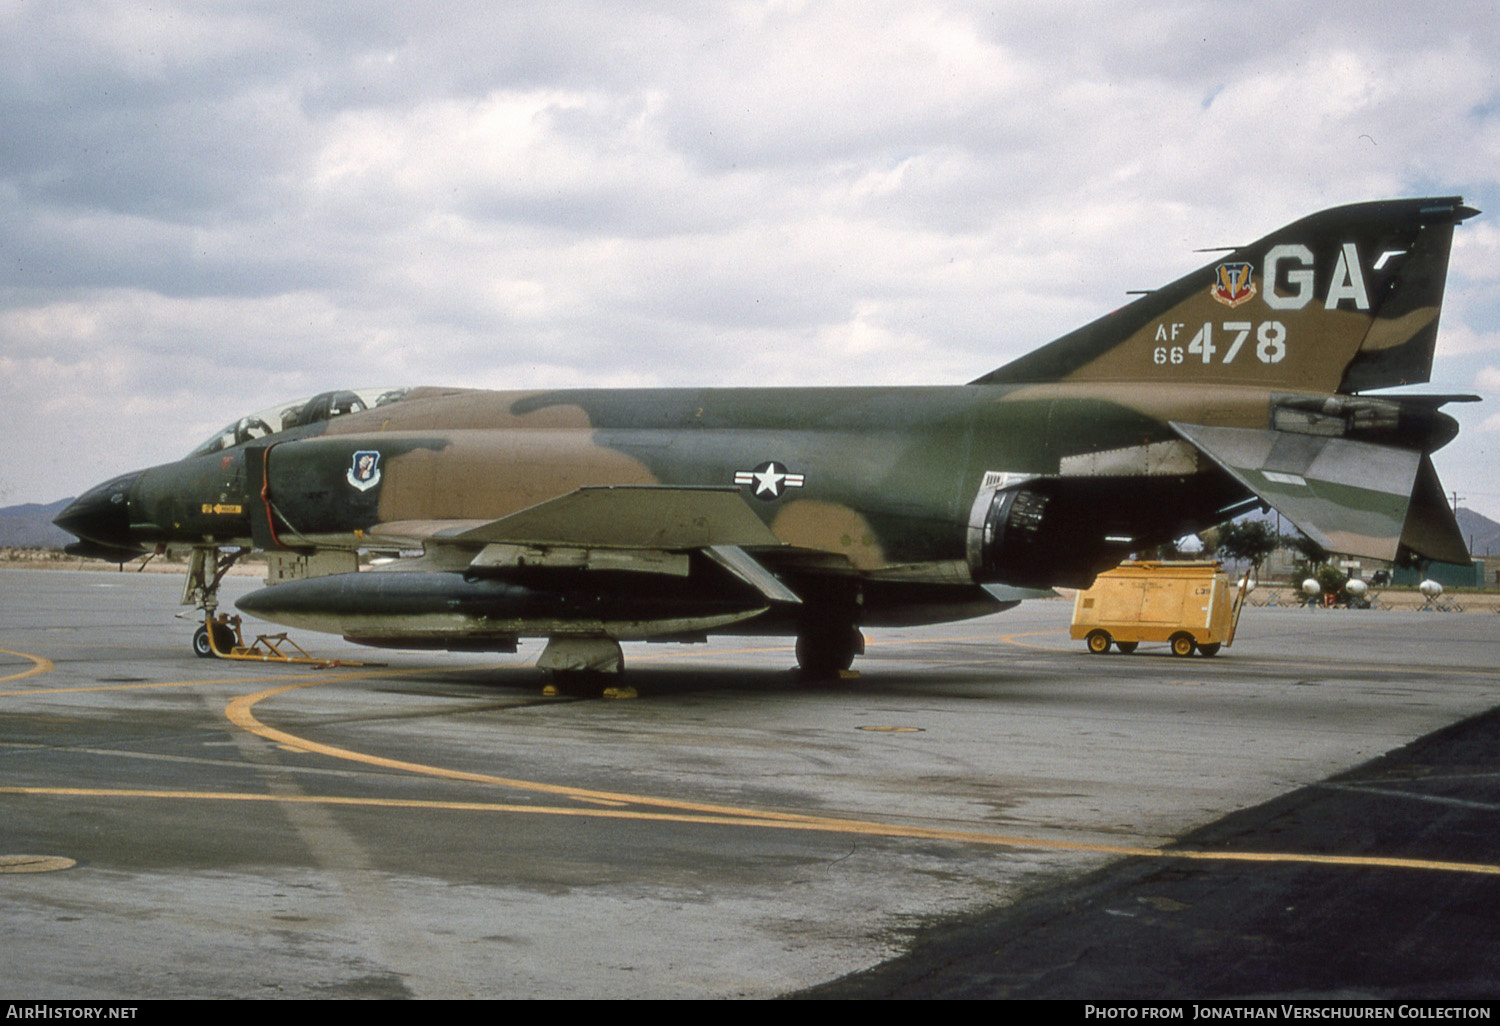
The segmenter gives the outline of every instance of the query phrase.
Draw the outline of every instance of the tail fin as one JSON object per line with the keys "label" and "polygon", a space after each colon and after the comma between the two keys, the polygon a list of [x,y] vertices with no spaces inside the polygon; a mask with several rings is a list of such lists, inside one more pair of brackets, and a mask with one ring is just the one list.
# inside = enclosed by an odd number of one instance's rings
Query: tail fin
{"label": "tail fin", "polygon": [[1366,203],[1330,209],[1299,220],[974,381],[974,385],[1072,380],[1242,384],[1307,391],[1344,393],[1428,381],[1454,225],[1477,213],[1456,196]]}

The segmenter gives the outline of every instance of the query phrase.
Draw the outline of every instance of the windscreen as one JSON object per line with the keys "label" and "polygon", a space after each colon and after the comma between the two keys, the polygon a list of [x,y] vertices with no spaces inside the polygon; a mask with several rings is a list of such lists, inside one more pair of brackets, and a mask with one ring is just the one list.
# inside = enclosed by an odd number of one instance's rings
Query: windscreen
{"label": "windscreen", "polygon": [[397,402],[406,397],[411,390],[407,388],[370,388],[330,391],[303,399],[280,403],[259,412],[237,419],[218,431],[194,450],[190,455],[208,454],[294,428],[329,420],[335,417]]}

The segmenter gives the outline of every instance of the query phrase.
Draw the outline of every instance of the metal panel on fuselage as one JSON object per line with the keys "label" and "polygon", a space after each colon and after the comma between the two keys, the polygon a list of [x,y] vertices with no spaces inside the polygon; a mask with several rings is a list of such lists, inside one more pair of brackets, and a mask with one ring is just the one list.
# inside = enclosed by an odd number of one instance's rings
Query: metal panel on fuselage
{"label": "metal panel on fuselage", "polygon": [[[855,570],[962,559],[967,512],[986,472],[1056,475],[1062,457],[1174,437],[1167,424],[1106,386],[1014,387],[949,386],[928,388],[583,390],[545,393],[469,393],[350,415],[330,421],[321,437],[278,443],[269,456],[271,497],[290,528],[308,535],[365,530],[377,523],[414,520],[485,520],[505,516],[582,487],[604,485],[741,486],[747,502],[785,544],[843,555]],[[358,481],[360,454],[376,454],[373,480]]]}

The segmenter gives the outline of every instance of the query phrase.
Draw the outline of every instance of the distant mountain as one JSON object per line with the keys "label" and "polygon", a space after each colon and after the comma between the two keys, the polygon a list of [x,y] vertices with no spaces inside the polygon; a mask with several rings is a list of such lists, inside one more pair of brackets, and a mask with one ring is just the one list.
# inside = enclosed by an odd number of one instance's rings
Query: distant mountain
{"label": "distant mountain", "polygon": [[1466,508],[1460,507],[1456,514],[1459,527],[1472,555],[1483,556],[1490,554],[1500,555],[1500,524],[1480,514]]}
{"label": "distant mountain", "polygon": [[32,503],[0,508],[0,547],[59,549],[75,540],[73,536],[53,525],[51,521],[72,499],[68,498],[46,505]]}

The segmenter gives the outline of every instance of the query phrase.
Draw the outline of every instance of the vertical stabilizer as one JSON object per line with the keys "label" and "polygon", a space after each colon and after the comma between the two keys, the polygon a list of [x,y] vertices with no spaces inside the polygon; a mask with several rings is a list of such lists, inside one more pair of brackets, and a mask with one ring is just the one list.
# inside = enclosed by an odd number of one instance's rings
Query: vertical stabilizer
{"label": "vertical stabilizer", "polygon": [[1372,202],[1330,209],[1291,224],[976,380],[975,384],[1069,381],[1142,381],[1190,384],[1237,384],[1303,391],[1346,392],[1428,381],[1454,225],[1477,212],[1455,197]]}

